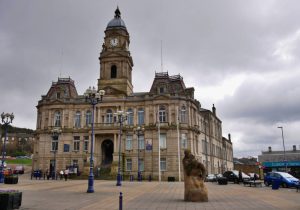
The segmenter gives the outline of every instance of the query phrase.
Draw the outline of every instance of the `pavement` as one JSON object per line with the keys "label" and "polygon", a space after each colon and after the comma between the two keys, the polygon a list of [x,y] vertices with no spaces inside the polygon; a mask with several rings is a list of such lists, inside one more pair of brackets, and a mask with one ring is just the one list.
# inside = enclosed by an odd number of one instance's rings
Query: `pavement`
{"label": "pavement", "polygon": [[220,185],[213,183],[207,183],[209,201],[204,203],[188,202],[183,202],[184,186],[183,182],[149,182],[145,181],[141,182],[136,182],[123,181],[121,187],[116,187],[116,181],[95,180],[94,185],[95,193],[86,193],[88,182],[87,180],[70,180],[66,181],[62,180],[31,180],[28,174],[19,176],[19,183],[14,185],[0,184],[0,189],[15,189],[22,192],[22,201],[21,210],[105,210],[119,210],[119,193],[123,192],[123,210],[215,210],[219,209],[230,210],[243,210],[249,209],[262,210],[277,209],[292,210],[296,209],[300,210],[300,191],[298,192],[293,188],[281,188],[278,190],[272,190],[271,187],[250,187],[236,184]]}

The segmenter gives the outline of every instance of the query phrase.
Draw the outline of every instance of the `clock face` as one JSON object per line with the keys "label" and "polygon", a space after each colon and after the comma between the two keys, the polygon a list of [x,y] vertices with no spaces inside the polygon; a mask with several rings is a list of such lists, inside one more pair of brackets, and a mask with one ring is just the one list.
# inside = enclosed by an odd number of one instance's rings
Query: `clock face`
{"label": "clock face", "polygon": [[118,39],[117,38],[113,38],[111,39],[110,40],[110,45],[114,47],[118,45]]}

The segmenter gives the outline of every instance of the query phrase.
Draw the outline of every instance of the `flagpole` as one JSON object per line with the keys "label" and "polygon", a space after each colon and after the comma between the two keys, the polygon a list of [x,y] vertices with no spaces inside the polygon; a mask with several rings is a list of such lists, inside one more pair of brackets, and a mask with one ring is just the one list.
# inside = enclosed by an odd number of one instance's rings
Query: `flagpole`
{"label": "flagpole", "polygon": [[179,123],[179,109],[177,109],[178,113],[177,111],[177,128],[178,144],[178,168],[179,178],[179,182],[181,182],[181,170],[180,166],[181,164],[180,149],[180,138]]}
{"label": "flagpole", "polygon": [[158,162],[159,178],[159,182],[161,182],[161,171],[160,156],[160,122],[159,115],[159,111],[157,112],[158,128]]}

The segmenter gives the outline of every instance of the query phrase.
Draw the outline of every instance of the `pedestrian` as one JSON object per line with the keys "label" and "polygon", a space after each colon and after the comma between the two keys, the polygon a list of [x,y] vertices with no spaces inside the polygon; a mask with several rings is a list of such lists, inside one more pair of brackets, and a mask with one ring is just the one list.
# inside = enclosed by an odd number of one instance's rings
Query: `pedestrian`
{"label": "pedestrian", "polygon": [[50,176],[49,174],[49,170],[47,168],[46,173],[47,180],[49,180]]}
{"label": "pedestrian", "polygon": [[68,168],[66,168],[64,172],[65,181],[67,181],[68,176],[69,172]]}
{"label": "pedestrian", "polygon": [[60,170],[60,180],[62,180],[64,175],[64,174],[63,170]]}
{"label": "pedestrian", "polygon": [[258,178],[256,172],[255,174],[254,172],[254,178],[253,176],[254,179],[254,183]]}
{"label": "pedestrian", "polygon": [[239,169],[239,175],[238,173],[239,178],[239,182],[237,183],[243,182],[242,173],[241,169],[240,171]]}

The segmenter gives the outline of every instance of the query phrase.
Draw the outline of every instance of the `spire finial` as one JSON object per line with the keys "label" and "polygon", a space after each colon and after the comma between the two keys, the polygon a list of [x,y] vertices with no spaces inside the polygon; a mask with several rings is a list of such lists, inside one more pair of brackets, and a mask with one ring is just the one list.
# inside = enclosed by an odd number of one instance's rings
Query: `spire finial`
{"label": "spire finial", "polygon": [[120,18],[121,17],[121,13],[118,6],[117,5],[117,9],[115,11],[115,18]]}

